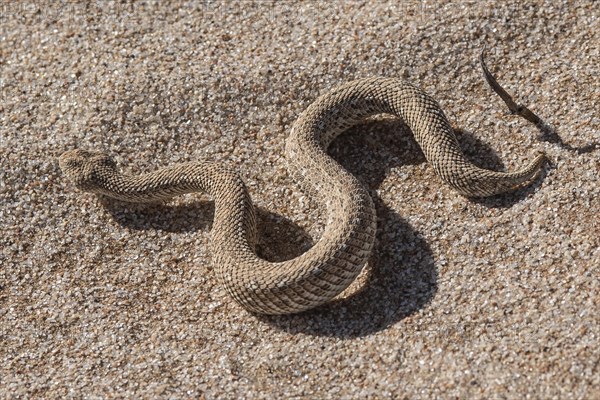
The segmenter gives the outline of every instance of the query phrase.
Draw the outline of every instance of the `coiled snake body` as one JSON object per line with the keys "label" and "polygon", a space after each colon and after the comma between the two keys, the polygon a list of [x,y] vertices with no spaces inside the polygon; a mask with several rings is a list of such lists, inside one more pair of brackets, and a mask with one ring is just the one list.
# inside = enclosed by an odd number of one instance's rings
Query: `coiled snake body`
{"label": "coiled snake body", "polygon": [[398,79],[370,78],[347,83],[318,98],[297,120],[286,143],[286,156],[290,171],[306,191],[326,208],[327,222],[323,235],[311,249],[296,258],[282,262],[267,262],[255,254],[256,229],[254,208],[243,182],[235,171],[221,164],[209,162],[194,162],[175,165],[139,176],[126,176],[119,173],[113,161],[104,153],[75,150],[64,153],[59,160],[60,168],[80,189],[127,201],[146,202],[168,199],[180,194],[198,191],[207,192],[215,201],[215,213],[211,244],[212,259],[219,278],[236,301],[250,311],[267,314],[285,314],[303,311],[327,302],[345,289],[357,276],[367,261],[374,241],[376,226],[375,212],[370,195],[356,179],[325,153],[332,140],[346,129],[367,117],[382,113],[392,114],[403,120],[413,133],[427,159],[441,179],[461,194],[470,197],[488,196],[509,191],[531,181],[540,170],[545,157],[541,153],[527,167],[512,173],[495,172],[475,167],[465,159],[449,123],[437,103],[418,87]]}

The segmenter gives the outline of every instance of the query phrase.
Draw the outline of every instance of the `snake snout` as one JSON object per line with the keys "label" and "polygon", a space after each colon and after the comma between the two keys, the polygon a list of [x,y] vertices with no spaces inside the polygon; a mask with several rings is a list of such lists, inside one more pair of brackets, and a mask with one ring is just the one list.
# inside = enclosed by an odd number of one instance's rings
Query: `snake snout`
{"label": "snake snout", "polygon": [[63,173],[80,189],[86,191],[92,191],[97,186],[95,183],[98,175],[106,174],[107,171],[115,171],[116,165],[113,159],[103,152],[95,152],[77,149],[64,152],[59,158],[59,165]]}

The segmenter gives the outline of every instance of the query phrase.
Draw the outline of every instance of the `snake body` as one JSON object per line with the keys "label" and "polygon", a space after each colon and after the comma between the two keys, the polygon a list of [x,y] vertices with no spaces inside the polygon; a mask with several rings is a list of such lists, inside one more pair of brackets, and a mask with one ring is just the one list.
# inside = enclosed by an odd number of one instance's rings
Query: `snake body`
{"label": "snake body", "polygon": [[131,202],[147,202],[167,199],[185,193],[200,191],[207,192],[215,201],[215,212],[211,243],[212,259],[219,279],[237,302],[249,311],[266,314],[284,314],[300,312],[325,303],[343,291],[355,278],[366,263],[373,245],[376,229],[375,211],[370,195],[355,177],[346,171],[325,152],[333,139],[348,128],[369,116],[382,113],[393,114],[402,120],[412,131],[426,158],[441,179],[461,194],[470,197],[488,196],[513,190],[531,181],[539,173],[545,157],[541,153],[525,168],[511,173],[497,172],[478,168],[465,159],[450,124],[436,101],[418,87],[402,80],[383,78],[368,78],[347,83],[320,97],[304,111],[295,123],[286,143],[286,154],[289,170],[305,191],[326,209],[327,221],[322,237],[311,249],[296,258],[281,262],[269,262],[258,257],[255,252],[256,226],[254,210],[250,196],[237,172],[220,163],[194,162],[175,165],[139,176],[127,176],[119,173],[113,160],[104,153],[73,149],[61,155],[59,162],[61,169],[80,189]]}

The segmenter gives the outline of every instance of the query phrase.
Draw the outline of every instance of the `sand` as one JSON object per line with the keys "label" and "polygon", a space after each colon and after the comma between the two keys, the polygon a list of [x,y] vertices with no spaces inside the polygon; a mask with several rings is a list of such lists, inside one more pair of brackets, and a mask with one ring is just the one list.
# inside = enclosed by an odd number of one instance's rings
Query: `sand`
{"label": "sand", "polygon": [[[202,398],[206,399],[507,398],[591,399],[600,397],[600,120],[599,111],[600,8],[593,1],[501,2],[474,1],[446,2],[146,2],[126,3],[107,1],[98,5],[2,2],[0,13],[0,398]],[[356,126],[333,143],[331,154],[365,183],[375,199],[379,219],[376,249],[364,273],[342,298],[316,310],[295,316],[260,318],[237,306],[217,281],[208,249],[214,207],[202,194],[187,195],[168,204],[144,206],[108,201],[78,191],[62,176],[56,159],[63,151],[77,147],[109,151],[127,173],[139,173],[177,162],[206,159],[230,163],[239,169],[260,211],[261,255],[277,261],[297,256],[317,240],[325,222],[318,205],[302,194],[285,170],[284,143],[294,119],[321,93],[351,79],[376,75],[401,77],[420,85],[439,101],[453,125],[468,157],[479,166],[500,170],[518,168],[542,150],[553,160],[533,186],[511,194],[481,201],[466,200],[439,182],[403,123],[388,118]],[[486,45],[488,66],[507,90],[550,125],[558,136],[544,138],[534,125],[510,113],[484,81],[477,57]]]}

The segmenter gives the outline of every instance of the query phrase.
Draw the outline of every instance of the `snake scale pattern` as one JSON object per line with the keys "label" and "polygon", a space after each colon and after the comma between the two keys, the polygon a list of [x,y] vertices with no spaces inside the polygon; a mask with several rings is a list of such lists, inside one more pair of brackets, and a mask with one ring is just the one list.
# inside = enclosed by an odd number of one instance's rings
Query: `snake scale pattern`
{"label": "snake scale pattern", "polygon": [[442,181],[466,197],[481,197],[508,192],[531,182],[541,169],[546,156],[540,154],[525,168],[511,173],[497,172],[478,168],[465,159],[450,124],[436,101],[418,87],[402,80],[385,78],[367,78],[344,84],[319,98],[304,111],[295,123],[286,143],[286,157],[290,172],[306,192],[325,208],[327,221],[322,237],[311,249],[296,258],[281,262],[269,262],[258,257],[255,252],[256,224],[254,209],[246,187],[236,171],[221,163],[203,162],[182,163],[139,176],[127,176],[119,173],[113,160],[104,153],[73,149],[59,156],[59,164],[63,172],[79,189],[131,202],[151,202],[168,199],[181,194],[199,191],[208,193],[215,201],[215,212],[210,249],[218,278],[236,301],[249,311],[264,314],[286,314],[304,311],[325,303],[343,291],[356,277],[366,263],[373,245],[376,229],[375,211],[370,195],[354,176],[346,171],[326,153],[329,144],[339,134],[367,117],[382,113],[392,114],[399,118],[409,127],[428,161]]}

